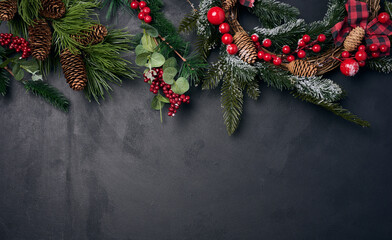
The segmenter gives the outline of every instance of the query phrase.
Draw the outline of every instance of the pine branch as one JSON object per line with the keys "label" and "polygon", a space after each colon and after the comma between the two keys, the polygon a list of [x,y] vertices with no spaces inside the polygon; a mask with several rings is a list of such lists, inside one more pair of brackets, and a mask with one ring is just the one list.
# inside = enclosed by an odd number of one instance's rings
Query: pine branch
{"label": "pine branch", "polygon": [[289,90],[293,89],[294,85],[292,80],[291,78],[292,76],[288,74],[288,72],[282,70],[276,67],[271,64],[265,63],[257,63],[256,66],[259,70],[260,78],[270,86],[271,86],[282,91],[283,90]]}
{"label": "pine branch", "polygon": [[197,26],[197,21],[199,17],[200,17],[198,12],[196,11],[192,11],[192,12],[188,14],[184,17],[180,23],[178,30],[180,32],[192,32]]}
{"label": "pine branch", "polygon": [[310,97],[324,101],[329,102],[335,102],[340,100],[345,96],[344,92],[339,85],[335,83],[329,79],[323,79],[322,76],[307,77],[303,77],[293,76],[292,79],[295,83],[295,87],[298,92],[304,95],[310,96]]}
{"label": "pine branch", "polygon": [[69,108],[69,102],[64,95],[59,92],[58,90],[53,87],[42,81],[26,81],[25,83],[24,81],[24,86],[27,91],[33,93],[33,94],[41,97],[54,106],[61,110],[65,112],[67,112]]}
{"label": "pine branch", "polygon": [[41,0],[19,0],[18,8],[18,12],[21,17],[26,24],[31,25],[34,21],[36,19],[39,17],[39,10],[41,7]]}
{"label": "pine branch", "polygon": [[201,0],[199,4],[199,17],[197,21],[197,35],[206,39],[208,39],[211,35],[215,28],[210,24],[207,18],[207,14],[209,10],[213,7],[217,6],[221,6],[221,1],[219,0]]}
{"label": "pine branch", "polygon": [[0,69],[0,94],[4,96],[6,95],[10,80],[10,76],[8,72],[4,69]]}
{"label": "pine branch", "polygon": [[106,20],[109,20],[113,18],[121,8],[125,8],[124,9],[131,14],[133,14],[133,13],[130,7],[129,2],[128,0],[102,0],[103,3],[102,4],[103,7],[108,7],[108,10],[106,16]]}
{"label": "pine branch", "polygon": [[243,109],[243,95],[242,90],[234,80],[229,72],[224,78],[222,89],[222,103],[224,123],[225,123],[229,135],[232,135],[238,127],[240,122]]}
{"label": "pine branch", "polygon": [[392,72],[392,57],[390,56],[384,56],[386,57],[377,58],[373,58],[368,60],[366,65],[369,69],[380,72],[388,74]]}
{"label": "pine branch", "polygon": [[17,36],[19,36],[23,37],[27,39],[28,37],[28,25],[22,18],[19,14],[16,14],[14,18],[11,20],[7,22],[10,32],[11,33]]}
{"label": "pine branch", "polygon": [[255,2],[253,8],[249,8],[249,11],[254,14],[259,18],[260,22],[263,26],[267,28],[272,28],[287,22],[296,20],[300,13],[298,9],[288,4],[284,3],[274,0],[260,0]]}
{"label": "pine branch", "polygon": [[322,107],[340,117],[346,120],[354,123],[363,127],[370,127],[370,123],[362,119],[348,110],[343,108],[340,104],[335,103],[331,103],[324,101],[319,100],[310,96],[304,95],[300,93],[296,92],[291,92],[294,97],[299,99]]}
{"label": "pine branch", "polygon": [[208,65],[200,55],[196,53],[194,53],[186,57],[186,62],[184,62],[179,75],[180,77],[184,77],[188,79],[191,84],[192,85],[196,86],[196,85],[200,84],[201,81],[205,73],[206,68],[207,69]]}
{"label": "pine branch", "polygon": [[258,100],[261,94],[259,87],[259,84],[257,80],[255,80],[253,81],[247,85],[247,93],[250,98],[254,100]]}
{"label": "pine branch", "polygon": [[223,57],[220,57],[217,62],[210,64],[210,65],[204,79],[203,78],[202,89],[205,90],[209,90],[214,89],[219,86],[220,83],[225,73],[223,69],[224,69],[224,62]]}

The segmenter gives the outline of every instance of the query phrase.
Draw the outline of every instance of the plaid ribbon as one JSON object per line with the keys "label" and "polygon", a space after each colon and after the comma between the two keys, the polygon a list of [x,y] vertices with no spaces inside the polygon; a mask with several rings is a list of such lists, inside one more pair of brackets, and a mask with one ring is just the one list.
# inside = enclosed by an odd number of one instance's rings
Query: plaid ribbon
{"label": "plaid ribbon", "polygon": [[239,3],[244,6],[249,7],[253,7],[254,5],[255,0],[239,0]]}
{"label": "plaid ribbon", "polygon": [[[384,24],[380,23],[377,18],[374,19],[368,24],[369,11],[366,3],[355,0],[348,0],[345,6],[348,13],[348,15],[343,21],[336,24],[332,29],[332,35],[334,39],[336,46],[342,45],[346,37],[348,36],[352,29],[359,26],[365,29],[366,33],[365,41],[368,46],[372,44],[376,44],[377,46],[386,45],[389,49],[391,45],[388,36],[392,36],[392,20],[390,20]],[[383,53],[382,55],[390,55],[389,50],[387,53]]]}

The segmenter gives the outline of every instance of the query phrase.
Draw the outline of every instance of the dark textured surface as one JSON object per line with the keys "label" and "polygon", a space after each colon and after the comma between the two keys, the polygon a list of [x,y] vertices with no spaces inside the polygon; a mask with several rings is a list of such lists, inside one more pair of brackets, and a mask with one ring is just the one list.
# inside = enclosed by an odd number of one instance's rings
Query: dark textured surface
{"label": "dark textured surface", "polygon": [[[219,92],[203,92],[197,88],[192,91],[192,104],[173,119],[165,119],[164,124],[159,123],[159,114],[149,109],[151,95],[142,80],[124,83],[123,87],[116,87],[112,99],[99,105],[87,102],[82,95],[71,91],[63,79],[54,74],[50,81],[70,98],[73,105],[69,114],[63,114],[39,99],[25,93],[21,85],[13,80],[9,95],[0,99],[1,114],[0,119],[0,239],[30,240],[55,239],[184,240],[188,239],[201,240],[235,239],[240,240],[266,239],[281,240],[304,239],[392,239],[392,186],[391,161],[392,77],[370,72],[361,72],[357,77],[349,79],[336,72],[330,77],[345,87],[349,96],[344,105],[373,123],[373,128],[363,129],[346,122],[319,108],[294,99],[286,92],[282,93],[262,85],[262,96],[258,103],[247,99],[244,118],[238,133],[232,137],[228,137],[222,121]],[[326,10],[326,0],[284,0],[299,7],[307,21],[321,19]],[[165,12],[176,24],[189,9],[186,1],[166,0]],[[138,33],[138,21],[123,13],[117,26],[126,26],[134,33]],[[248,17],[241,19],[251,25]]]}

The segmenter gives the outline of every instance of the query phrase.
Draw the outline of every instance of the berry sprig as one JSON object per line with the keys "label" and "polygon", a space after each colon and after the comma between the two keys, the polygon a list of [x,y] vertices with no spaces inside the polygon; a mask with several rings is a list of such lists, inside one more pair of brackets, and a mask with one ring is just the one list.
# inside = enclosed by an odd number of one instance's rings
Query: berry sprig
{"label": "berry sprig", "polygon": [[188,96],[184,94],[180,95],[175,93],[171,90],[171,85],[164,82],[163,77],[163,72],[164,74],[163,68],[153,68],[148,72],[144,74],[143,73],[144,78],[144,82],[150,84],[150,92],[151,92],[156,95],[160,93],[158,92],[162,89],[164,96],[169,99],[170,104],[171,104],[169,109],[168,116],[173,117],[174,117],[177,112],[177,111],[183,103],[185,103],[189,104],[190,102],[190,96]]}
{"label": "berry sprig", "polygon": [[138,2],[137,0],[133,0],[130,5],[131,8],[135,10],[139,9],[140,11],[138,15],[138,18],[148,24],[152,22],[152,17],[150,16],[151,10],[147,5],[148,4],[144,1],[142,1]]}
{"label": "berry sprig", "polygon": [[7,47],[10,49],[14,49],[17,53],[22,52],[22,54],[21,59],[25,59],[29,57],[31,54],[31,50],[28,40],[27,42],[24,38],[16,36],[12,36],[14,35],[10,33],[1,33],[0,36],[0,45],[3,46]]}

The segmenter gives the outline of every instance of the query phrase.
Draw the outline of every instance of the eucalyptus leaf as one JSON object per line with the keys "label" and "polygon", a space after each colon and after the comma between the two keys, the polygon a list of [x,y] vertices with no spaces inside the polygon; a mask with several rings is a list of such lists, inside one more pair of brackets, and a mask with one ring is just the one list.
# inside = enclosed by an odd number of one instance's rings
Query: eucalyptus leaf
{"label": "eucalyptus leaf", "polygon": [[148,53],[148,49],[147,51],[143,46],[144,45],[139,45],[135,48],[135,52],[136,56],[137,56],[143,53]]}
{"label": "eucalyptus leaf", "polygon": [[25,72],[21,69],[19,67],[19,71],[15,72],[14,71],[14,76],[15,80],[20,81],[24,78]]}
{"label": "eucalyptus leaf", "polygon": [[156,36],[157,38],[159,34],[157,29],[152,26],[148,24],[142,24],[140,27],[146,31],[146,33],[152,37],[156,38]]}
{"label": "eucalyptus leaf", "polygon": [[151,65],[151,67],[161,67],[165,62],[165,58],[162,54],[155,52],[154,52],[151,57],[150,61]]}
{"label": "eucalyptus leaf", "polygon": [[159,94],[156,96],[159,101],[163,103],[170,103],[169,99]]}
{"label": "eucalyptus leaf", "polygon": [[150,53],[143,53],[139,55],[136,58],[135,63],[139,66],[145,66],[145,65],[149,59]]}
{"label": "eucalyptus leaf", "polygon": [[189,83],[187,79],[183,77],[180,77],[172,86],[171,90],[175,93],[178,94],[182,94],[186,93],[189,89],[190,87]]}
{"label": "eucalyptus leaf", "polygon": [[166,84],[168,84],[172,85],[174,82],[175,81],[174,78],[177,74],[178,73],[177,69],[173,67],[170,67],[165,69],[163,75],[163,79]]}
{"label": "eucalyptus leaf", "polygon": [[144,48],[145,49],[150,52],[154,52],[154,50],[156,47],[156,45],[151,36],[144,34],[142,38],[142,44]]}
{"label": "eucalyptus leaf", "polygon": [[163,103],[159,100],[158,96],[159,96],[161,95],[156,95],[153,99],[151,103],[151,108],[155,110],[161,110],[163,108],[164,104],[165,103]]}
{"label": "eucalyptus leaf", "polygon": [[172,67],[177,68],[177,61],[175,57],[172,57],[168,58],[163,66],[163,70],[165,70],[167,68]]}
{"label": "eucalyptus leaf", "polygon": [[33,74],[32,77],[32,81],[43,81],[43,76],[38,74]]}

